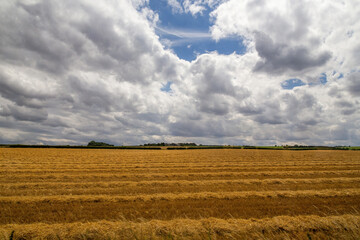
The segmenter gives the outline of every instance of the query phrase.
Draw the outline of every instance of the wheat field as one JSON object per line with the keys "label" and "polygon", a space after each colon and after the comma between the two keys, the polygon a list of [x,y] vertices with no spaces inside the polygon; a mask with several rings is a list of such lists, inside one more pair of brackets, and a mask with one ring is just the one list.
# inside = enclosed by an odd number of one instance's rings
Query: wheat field
{"label": "wheat field", "polygon": [[0,148],[0,239],[360,239],[360,152],[354,151],[317,150],[311,151],[221,149],[175,150],[57,149],[24,149]]}

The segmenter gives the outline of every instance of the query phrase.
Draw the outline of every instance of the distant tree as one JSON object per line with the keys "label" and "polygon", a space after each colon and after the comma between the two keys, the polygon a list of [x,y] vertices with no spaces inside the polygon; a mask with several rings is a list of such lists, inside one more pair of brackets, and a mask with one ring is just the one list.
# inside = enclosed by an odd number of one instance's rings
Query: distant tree
{"label": "distant tree", "polygon": [[113,145],[102,142],[97,142],[92,140],[92,141],[89,142],[87,146],[92,147],[96,147],[94,146],[98,147],[105,146],[109,147],[110,146],[115,146]]}

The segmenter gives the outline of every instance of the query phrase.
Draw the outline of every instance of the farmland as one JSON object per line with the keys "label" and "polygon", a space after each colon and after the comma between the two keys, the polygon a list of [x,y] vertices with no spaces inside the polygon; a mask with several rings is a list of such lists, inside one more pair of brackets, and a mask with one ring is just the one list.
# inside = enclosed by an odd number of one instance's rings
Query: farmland
{"label": "farmland", "polygon": [[36,149],[0,148],[0,239],[9,239],[12,234],[14,239],[211,239],[274,239],[315,239],[319,238],[342,239],[360,239],[360,151],[323,150],[303,151],[241,149],[146,150],[92,149]]}

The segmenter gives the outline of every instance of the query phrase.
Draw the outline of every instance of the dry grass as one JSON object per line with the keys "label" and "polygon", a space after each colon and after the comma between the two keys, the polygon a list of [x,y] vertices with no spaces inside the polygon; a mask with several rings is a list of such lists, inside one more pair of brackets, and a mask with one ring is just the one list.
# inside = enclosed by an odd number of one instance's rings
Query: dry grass
{"label": "dry grass", "polygon": [[77,195],[123,195],[127,196],[143,194],[170,193],[218,192],[251,191],[255,189],[258,191],[273,191],[306,190],[324,190],[329,189],[338,190],[357,187],[360,185],[360,178],[333,178],[295,179],[289,178],[285,179],[275,178],[267,179],[246,179],[224,180],[197,180],[191,181],[187,180],[139,181],[117,181],[95,182],[63,182],[19,183],[6,183],[0,184],[0,196],[32,196]]}
{"label": "dry grass", "polygon": [[360,217],[351,215],[321,217],[313,215],[299,216],[294,217],[282,216],[272,218],[258,219],[226,219],[208,218],[196,220],[188,219],[175,219],[167,221],[155,220],[139,222],[133,222],[124,220],[115,222],[103,221],[88,223],[46,224],[42,223],[28,224],[13,224],[2,226],[0,232],[0,238],[6,240],[10,235],[13,230],[15,239],[127,239],[356,239],[360,234]]}
{"label": "dry grass", "polygon": [[228,200],[244,198],[289,198],[312,197],[326,198],[329,197],[347,197],[360,196],[360,188],[349,188],[351,189],[331,190],[333,189],[319,190],[280,191],[252,191],[230,192],[209,192],[187,193],[161,193],[144,195],[146,194],[138,194],[134,196],[120,196],[98,195],[72,195],[58,196],[60,195],[52,196],[12,196],[0,197],[0,203],[3,204],[15,202],[18,204],[22,203],[26,204],[42,202],[62,203],[71,202],[116,202],[135,202],[137,201],[144,202],[164,200],[168,201],[189,200],[225,199]]}
{"label": "dry grass", "polygon": [[321,238],[340,239],[360,239],[359,227],[360,219],[360,153],[353,151],[284,151],[262,150],[238,150],[234,149],[170,151],[55,149],[16,149],[0,148],[0,237],[7,240],[14,229],[14,239],[197,239],[297,239]]}

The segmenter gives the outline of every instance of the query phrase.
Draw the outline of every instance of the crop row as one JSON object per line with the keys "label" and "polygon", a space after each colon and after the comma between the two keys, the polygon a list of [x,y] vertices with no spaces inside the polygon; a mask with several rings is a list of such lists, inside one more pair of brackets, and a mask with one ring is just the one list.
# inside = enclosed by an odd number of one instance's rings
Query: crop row
{"label": "crop row", "polygon": [[221,192],[208,192],[186,193],[162,193],[153,194],[129,196],[90,195],[71,195],[61,196],[57,195],[53,196],[0,196],[0,203],[16,202],[17,203],[22,202],[26,203],[35,202],[105,202],[123,202],[146,201],[168,200],[168,201],[192,199],[227,199],[250,198],[286,198],[309,197],[335,197],[356,196],[360,196],[360,188],[351,188],[347,189],[335,190],[331,189],[317,190],[279,191],[255,191]]}
{"label": "crop row", "polygon": [[[95,168],[91,169],[83,168],[73,169],[75,168],[61,169],[48,168],[46,169],[12,169],[0,170],[0,175],[31,174],[51,174],[49,173],[58,174],[77,174],[112,173],[175,173],[179,172],[186,173],[213,172],[252,172],[256,171],[263,172],[277,171],[275,172],[286,171],[310,171],[314,169],[314,166],[297,166],[275,167],[212,167],[170,168],[159,168],[137,167],[119,168],[115,167],[103,168]],[[356,170],[360,171],[360,165],[353,166],[347,165],[342,165],[340,166],[318,166],[316,167],[318,171],[331,171],[352,170]]]}
{"label": "crop row", "polygon": [[360,170],[321,171],[311,170],[309,171],[267,171],[261,172],[257,171],[255,172],[212,172],[190,173],[155,173],[133,174],[129,173],[121,174],[112,173],[84,174],[42,174],[38,175],[34,174],[24,174],[4,175],[0,175],[0,182],[3,183],[30,182],[56,181],[63,182],[82,182],[86,181],[90,182],[99,181],[112,181],[121,180],[132,181],[155,180],[187,180],[191,181],[196,180],[217,180],[224,179],[222,180],[237,179],[256,179],[279,178],[322,178],[331,177],[329,178],[338,177],[360,177]]}
{"label": "crop row", "polygon": [[197,220],[189,219],[175,219],[166,221],[156,220],[138,222],[124,221],[100,221],[89,223],[84,223],[80,222],[60,224],[45,224],[41,223],[29,224],[13,224],[0,226],[0,239],[8,240],[11,233],[15,239],[31,239],[35,238],[44,239],[125,239],[202,239],[305,239],[356,239],[360,234],[360,216],[347,215],[322,217],[310,215],[312,216],[298,216],[294,217],[286,216],[281,216],[272,218],[247,220],[243,219],[230,219],[206,218]]}
{"label": "crop row", "polygon": [[260,191],[299,190],[310,190],[339,189],[360,188],[360,178],[340,178],[298,179],[282,179],[276,178],[274,179],[263,179],[265,180],[253,179],[225,180],[202,180],[190,181],[182,180],[178,181],[174,180],[154,181],[142,181],[138,182],[134,181],[93,182],[85,183],[44,182],[42,183],[10,183],[0,184],[0,196],[37,196],[60,195],[130,195],[147,194],[197,192],[221,192],[244,191]]}

